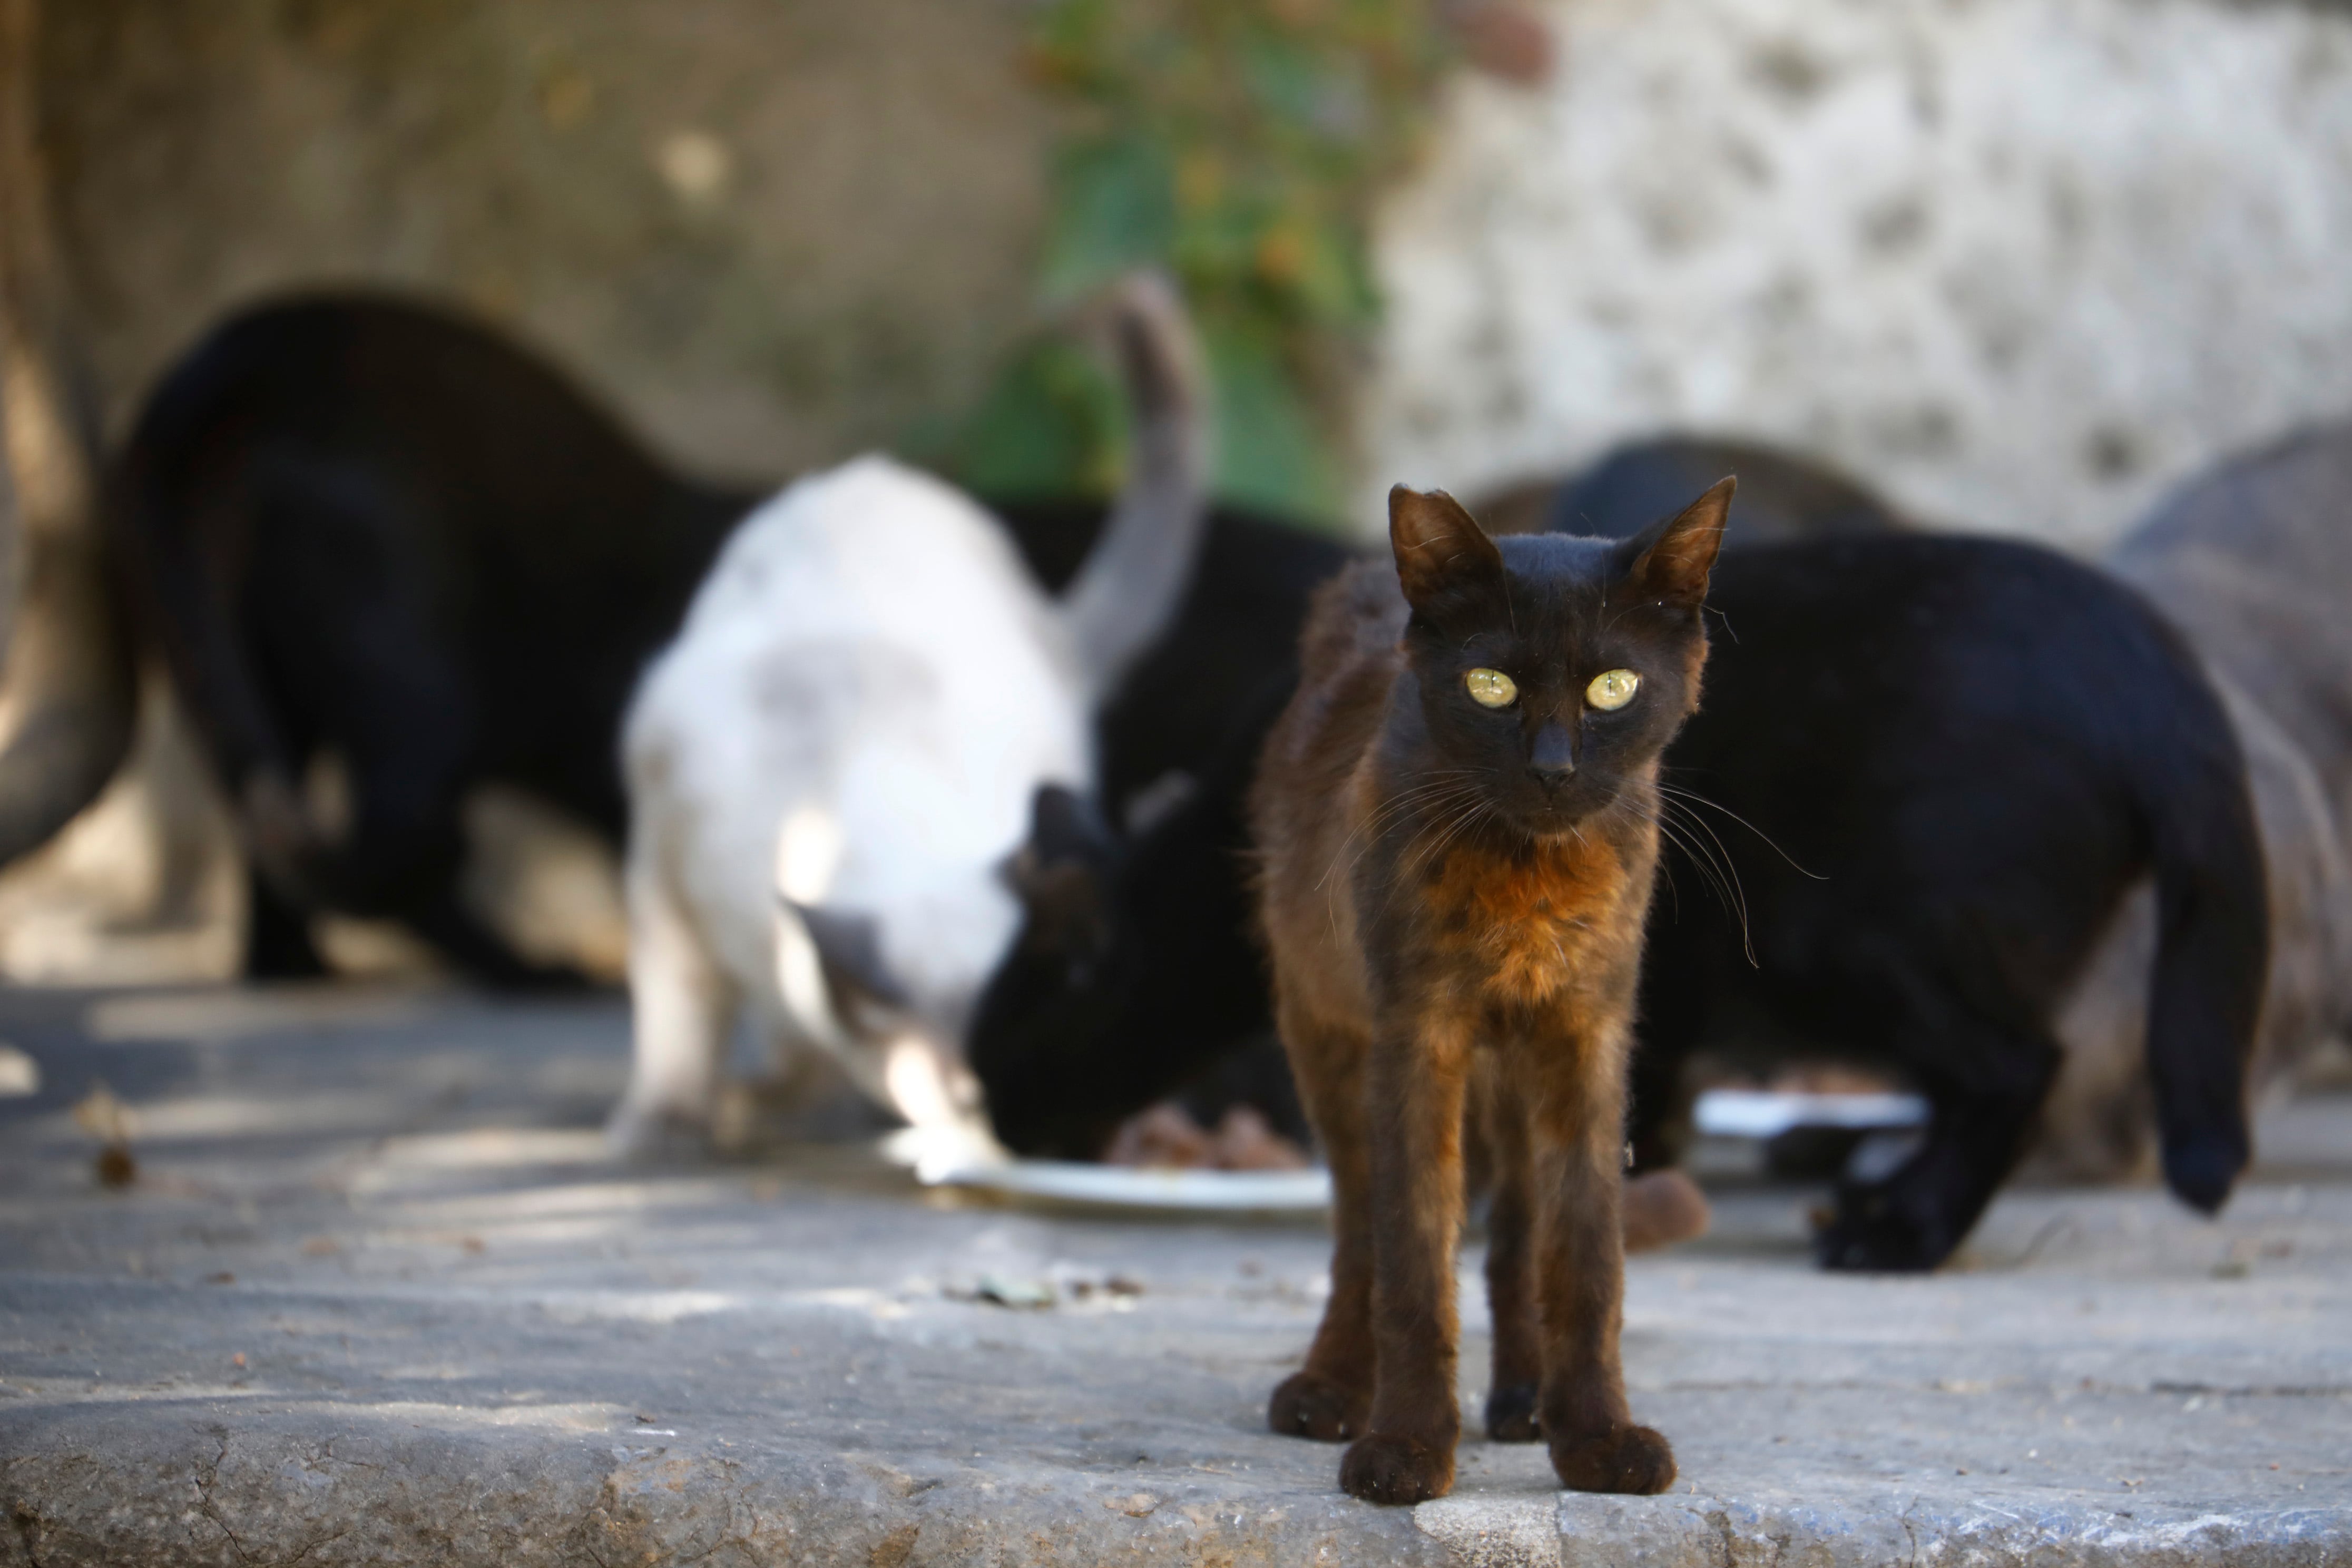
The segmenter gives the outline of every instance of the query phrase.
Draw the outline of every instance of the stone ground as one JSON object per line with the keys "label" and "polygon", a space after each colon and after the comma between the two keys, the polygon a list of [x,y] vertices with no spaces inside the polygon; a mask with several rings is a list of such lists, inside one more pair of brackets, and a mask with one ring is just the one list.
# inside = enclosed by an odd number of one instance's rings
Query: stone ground
{"label": "stone ground", "polygon": [[[1928,1279],[1824,1278],[1804,1256],[1804,1190],[1727,1187],[1708,1240],[1631,1264],[1624,1352],[1637,1411],[1675,1439],[1685,1480],[1654,1500],[1559,1497],[1539,1448],[1465,1443],[1455,1496],[1410,1511],[1370,1508],[1336,1492],[1337,1450],[1265,1433],[1264,1396],[1304,1349],[1324,1290],[1325,1239],[1313,1222],[1133,1221],[998,1207],[919,1189],[856,1145],[657,1176],[603,1165],[593,1128],[622,1080],[626,1021],[614,1001],[522,1006],[368,991],[105,995],[0,993],[0,1036],[40,1065],[42,1089],[0,1102],[0,1564],[1085,1563],[1088,1563],[2352,1564],[2352,1097],[2304,1100],[2264,1121],[2264,1166],[2217,1224],[2195,1219],[2155,1192],[2023,1193],[2001,1200],[1957,1268]],[[72,1108],[100,1080],[131,1108],[137,1181],[104,1191]],[[1465,1344],[1465,1399],[1483,1394],[1483,1334]],[[1466,1319],[1483,1321],[1473,1256],[1464,1272]]]}

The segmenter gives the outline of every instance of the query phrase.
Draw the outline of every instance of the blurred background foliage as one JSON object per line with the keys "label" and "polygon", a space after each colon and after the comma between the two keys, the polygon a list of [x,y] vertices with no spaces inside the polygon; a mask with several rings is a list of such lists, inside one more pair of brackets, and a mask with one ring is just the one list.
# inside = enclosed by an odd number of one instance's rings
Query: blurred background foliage
{"label": "blurred background foliage", "polygon": [[[1219,412],[1216,490],[1221,500],[1334,522],[1345,506],[1345,392],[1379,310],[1369,254],[1370,217],[1380,190],[1410,162],[1426,122],[1433,85],[1451,58],[1451,39],[1432,0],[1048,0],[1036,15],[1025,58],[1027,78],[1066,118],[1055,154],[1038,288],[1047,308],[1076,303],[1128,268],[1157,264],[1178,277],[1202,331]],[[974,490],[996,495],[1113,489],[1121,459],[1124,416],[1106,367],[1062,335],[1041,335],[1014,350],[973,413],[915,445]]]}

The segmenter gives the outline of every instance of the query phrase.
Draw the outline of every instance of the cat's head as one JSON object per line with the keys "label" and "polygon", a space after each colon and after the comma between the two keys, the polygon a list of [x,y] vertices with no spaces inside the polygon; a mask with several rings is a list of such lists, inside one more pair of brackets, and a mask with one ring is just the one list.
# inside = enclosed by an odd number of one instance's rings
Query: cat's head
{"label": "cat's head", "polygon": [[1127,847],[1081,796],[1050,784],[1035,793],[1031,837],[1006,864],[1003,877],[1024,905],[1023,927],[982,992],[967,1041],[968,1058],[984,1087],[994,1129],[1006,1146],[1024,1154],[1080,1159],[1096,1158],[1118,1118],[1095,1113],[1097,1093],[1073,1095],[1067,1079],[1088,1060],[1098,1041],[1111,1037],[1132,984],[1132,963],[1120,961],[1137,952],[1135,931],[1121,929],[1115,890]]}
{"label": "cat's head", "polygon": [[1429,773],[1430,799],[1475,799],[1506,823],[1536,837],[1560,836],[1617,800],[1630,781],[1644,777],[1696,703],[1706,643],[1701,614],[1735,483],[1727,478],[1679,512],[1622,542],[1546,534],[1490,538],[1450,495],[1396,488],[1390,493],[1391,535],[1402,587],[1412,611],[1403,647],[1416,681],[1427,746],[1411,765]]}

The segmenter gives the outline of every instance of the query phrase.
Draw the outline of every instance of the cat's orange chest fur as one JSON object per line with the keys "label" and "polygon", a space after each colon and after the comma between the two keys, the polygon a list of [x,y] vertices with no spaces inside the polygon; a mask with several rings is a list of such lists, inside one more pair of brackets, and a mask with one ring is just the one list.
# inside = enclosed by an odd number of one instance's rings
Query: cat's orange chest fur
{"label": "cat's orange chest fur", "polygon": [[1452,849],[1420,890],[1422,907],[1435,952],[1467,969],[1491,999],[1530,1005],[1552,1000],[1579,982],[1598,959],[1622,946],[1625,900],[1631,893],[1632,871],[1614,847],[1600,837],[1531,845],[1507,853],[1467,845]]}

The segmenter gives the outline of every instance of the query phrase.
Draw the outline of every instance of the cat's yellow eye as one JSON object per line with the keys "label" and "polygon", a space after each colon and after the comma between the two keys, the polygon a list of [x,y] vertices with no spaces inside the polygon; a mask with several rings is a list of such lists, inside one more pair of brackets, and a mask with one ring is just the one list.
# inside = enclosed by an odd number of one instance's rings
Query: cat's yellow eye
{"label": "cat's yellow eye", "polygon": [[1485,707],[1497,709],[1507,706],[1515,700],[1517,693],[1516,684],[1508,676],[1498,670],[1486,668],[1477,668],[1468,671],[1465,679],[1467,690],[1473,700]]}
{"label": "cat's yellow eye", "polygon": [[1589,706],[1602,710],[1613,710],[1622,708],[1634,697],[1641,679],[1635,671],[1621,668],[1604,672],[1595,677],[1588,685],[1585,695]]}

